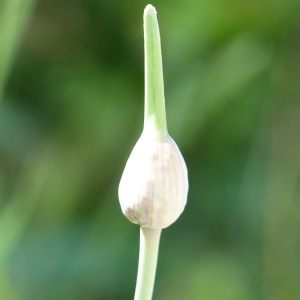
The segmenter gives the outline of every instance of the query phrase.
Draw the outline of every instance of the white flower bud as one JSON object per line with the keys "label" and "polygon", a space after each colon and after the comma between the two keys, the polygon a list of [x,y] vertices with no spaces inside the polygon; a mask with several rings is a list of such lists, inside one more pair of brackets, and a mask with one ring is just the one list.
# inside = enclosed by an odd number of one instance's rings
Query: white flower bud
{"label": "white flower bud", "polygon": [[166,120],[164,94],[159,30],[156,16],[156,12],[153,6],[149,5],[145,8],[144,17],[145,43],[145,120],[143,133],[134,148],[128,160],[123,173],[119,187],[119,198],[122,210],[125,215],[129,220],[142,226],[158,229],[167,227],[177,220],[184,208],[187,200],[188,184],[187,169],[183,158],[177,146],[168,134]]}
{"label": "white flower bud", "polygon": [[187,169],[182,156],[176,144],[169,136],[163,137],[159,135],[145,131],[141,136],[134,148],[127,162],[119,187],[119,197],[123,213],[131,221],[144,227],[159,228],[164,228],[174,223],[184,209],[187,199],[188,186]]}

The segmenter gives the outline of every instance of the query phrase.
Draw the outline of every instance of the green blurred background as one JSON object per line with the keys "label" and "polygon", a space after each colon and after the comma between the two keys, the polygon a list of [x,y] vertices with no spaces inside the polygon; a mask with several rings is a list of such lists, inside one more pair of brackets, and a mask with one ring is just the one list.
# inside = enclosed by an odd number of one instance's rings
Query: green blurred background
{"label": "green blurred background", "polygon": [[[122,215],[117,196],[118,184],[127,159],[142,130],[143,122],[143,37],[142,16],[146,1],[94,0],[0,0],[0,296],[0,300],[119,300],[133,298],[137,269],[139,245],[139,227],[132,224]],[[169,132],[179,146],[188,166],[190,187],[186,209],[177,222],[163,231],[162,236],[154,296],[158,300],[300,300],[300,33],[300,0],[184,0],[151,2],[156,7],[161,31],[167,113]]]}

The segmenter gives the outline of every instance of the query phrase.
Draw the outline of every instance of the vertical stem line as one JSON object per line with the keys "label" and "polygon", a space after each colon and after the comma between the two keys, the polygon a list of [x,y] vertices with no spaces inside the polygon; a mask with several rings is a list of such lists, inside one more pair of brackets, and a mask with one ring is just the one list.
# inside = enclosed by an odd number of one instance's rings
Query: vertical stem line
{"label": "vertical stem line", "polygon": [[134,300],[151,300],[152,298],[156,270],[158,254],[159,244],[161,232],[161,229],[154,229],[143,227],[141,227],[140,232],[140,249],[139,260],[137,281],[135,295]]}
{"label": "vertical stem line", "polygon": [[163,72],[162,64],[161,45],[159,28],[155,8],[150,4],[146,6],[144,13],[144,38],[145,48],[144,46],[145,54],[145,108],[144,129],[148,129],[149,126],[154,127],[163,135],[167,135],[167,129],[165,107]]}

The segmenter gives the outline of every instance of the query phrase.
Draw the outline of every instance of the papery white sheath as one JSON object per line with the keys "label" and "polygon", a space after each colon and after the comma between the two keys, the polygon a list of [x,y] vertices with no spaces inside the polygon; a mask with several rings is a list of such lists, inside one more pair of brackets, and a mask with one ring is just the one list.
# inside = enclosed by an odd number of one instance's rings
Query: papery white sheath
{"label": "papery white sheath", "polygon": [[188,185],[188,178],[186,165],[177,145],[168,134],[165,109],[165,105],[160,37],[155,8],[151,4],[145,8],[144,17],[145,59],[145,99],[144,128],[141,136],[134,148],[126,164],[119,186],[119,199],[123,213],[131,221],[138,224],[143,227],[147,227],[155,229],[161,229],[167,227],[177,220],[184,209],[187,201]]}

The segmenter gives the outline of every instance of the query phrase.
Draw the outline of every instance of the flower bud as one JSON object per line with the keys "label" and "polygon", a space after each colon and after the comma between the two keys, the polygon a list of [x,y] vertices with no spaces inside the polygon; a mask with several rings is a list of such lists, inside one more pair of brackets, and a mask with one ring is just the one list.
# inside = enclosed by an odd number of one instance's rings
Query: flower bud
{"label": "flower bud", "polygon": [[176,144],[169,135],[167,130],[163,84],[162,65],[160,39],[156,12],[153,6],[149,5],[145,8],[144,17],[145,57],[145,117],[143,133],[134,148],[128,160],[123,173],[119,187],[119,198],[122,210],[125,215],[129,220],[142,226],[157,229],[168,227],[177,219],[184,209],[187,200],[188,184],[187,169],[183,158]]}

